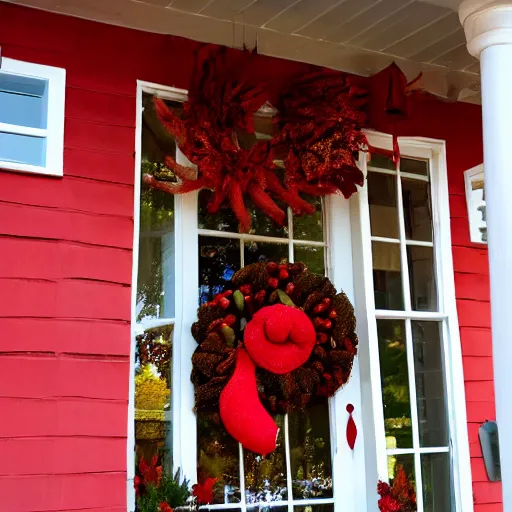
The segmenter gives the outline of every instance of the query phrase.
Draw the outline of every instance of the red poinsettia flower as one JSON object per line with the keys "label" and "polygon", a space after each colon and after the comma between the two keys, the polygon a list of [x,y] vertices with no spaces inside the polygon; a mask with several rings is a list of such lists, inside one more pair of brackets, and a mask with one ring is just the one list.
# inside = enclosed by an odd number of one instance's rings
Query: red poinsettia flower
{"label": "red poinsettia flower", "polygon": [[381,497],[378,503],[380,512],[413,512],[417,510],[415,490],[413,485],[408,479],[402,466],[397,466],[394,480],[392,486],[380,480],[377,487],[378,492]]}
{"label": "red poinsettia flower", "polygon": [[203,505],[210,504],[213,500],[213,488],[215,484],[218,480],[218,478],[207,478],[203,481],[192,486],[192,495],[196,497],[198,504]]}
{"label": "red poinsettia flower", "polygon": [[162,467],[157,465],[158,460],[158,456],[154,455],[152,459],[150,464],[148,465],[144,457],[141,458],[139,465],[139,471],[142,476],[144,484],[150,483],[157,487],[159,487],[162,476]]}
{"label": "red poinsettia flower", "polygon": [[136,494],[137,499],[138,498],[145,493],[145,485],[142,479],[137,475],[134,479],[134,486]]}
{"label": "red poinsettia flower", "polygon": [[158,512],[173,512],[173,510],[169,505],[167,502],[161,502],[159,505],[159,507]]}
{"label": "red poinsettia flower", "polygon": [[401,512],[402,510],[401,504],[389,495],[387,495],[379,500],[378,504],[380,512]]}

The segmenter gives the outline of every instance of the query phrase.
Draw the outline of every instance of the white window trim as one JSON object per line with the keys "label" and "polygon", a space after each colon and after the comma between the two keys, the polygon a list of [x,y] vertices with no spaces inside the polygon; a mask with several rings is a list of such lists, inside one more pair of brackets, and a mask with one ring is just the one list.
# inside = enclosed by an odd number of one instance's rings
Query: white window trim
{"label": "white window trim", "polygon": [[52,176],[63,176],[64,125],[65,107],[65,91],[66,73],[65,69],[37,64],[20,61],[8,58],[2,58],[0,71],[12,74],[26,76],[48,80],[48,106],[47,129],[40,129],[0,123],[0,132],[25,135],[42,138],[46,137],[46,166],[40,166],[4,161],[0,161],[0,170],[34,173]]}
{"label": "white window trim", "polygon": [[[354,253],[353,257],[355,282],[361,284],[356,293],[356,313],[358,321],[358,334],[361,340],[368,340],[368,344],[360,343],[361,385],[362,400],[365,405],[363,422],[366,436],[367,495],[375,494],[375,483],[378,479],[387,480],[388,468],[381,386],[376,318],[400,318],[445,320],[442,334],[444,355],[446,367],[447,406],[449,419],[451,458],[456,511],[469,512],[473,510],[472,484],[461,346],[456,304],[453,268],[445,141],[418,137],[403,137],[399,140],[402,156],[421,158],[430,160],[433,225],[435,241],[434,245],[439,309],[440,313],[420,312],[409,313],[389,311],[376,311],[374,302],[370,222],[368,203],[368,190],[366,184],[351,201],[354,206],[352,213],[354,240]],[[371,147],[392,151],[392,136],[368,130],[366,134]],[[367,171],[367,155],[361,154],[360,163],[366,179]],[[374,437],[367,434],[373,431]]]}

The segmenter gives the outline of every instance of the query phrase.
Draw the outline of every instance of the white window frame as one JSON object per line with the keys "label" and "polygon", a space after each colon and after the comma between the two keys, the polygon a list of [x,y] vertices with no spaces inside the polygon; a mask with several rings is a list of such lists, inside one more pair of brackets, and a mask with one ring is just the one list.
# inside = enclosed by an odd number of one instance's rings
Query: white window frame
{"label": "white window frame", "polygon": [[[388,465],[381,386],[379,352],[376,319],[381,318],[391,319],[436,320],[443,322],[442,337],[442,347],[445,364],[450,455],[453,477],[455,511],[468,512],[473,510],[472,484],[461,346],[456,305],[450,224],[450,218],[445,141],[418,137],[401,137],[399,141],[402,156],[429,160],[433,219],[435,272],[439,312],[414,312],[375,310],[374,296],[370,220],[367,184],[353,198],[354,267],[355,281],[362,284],[356,295],[356,311],[358,319],[358,336],[369,341],[360,345],[362,400],[365,405],[363,422],[366,434],[366,458],[368,493],[372,494],[376,480],[388,480]],[[393,148],[392,136],[368,130],[366,133],[370,146],[391,152]],[[366,180],[368,155],[360,154],[360,165]],[[422,489],[417,488],[418,511],[423,512]],[[404,291],[408,285],[408,275],[402,275]],[[400,241],[401,251],[406,251],[406,241]],[[409,375],[410,387],[414,388],[414,376]],[[429,448],[420,448],[420,452],[429,453]],[[397,202],[402,203],[398,194]],[[423,179],[415,175],[415,179]]]}
{"label": "white window frame", "polygon": [[41,129],[4,123],[0,123],[0,132],[14,134],[30,136],[40,138],[46,138],[46,162],[44,166],[39,166],[0,160],[0,170],[32,173],[63,177],[64,124],[65,108],[65,95],[66,73],[65,69],[37,64],[20,61],[4,57],[1,61],[0,72],[48,80],[47,129]]}
{"label": "white window frame", "polygon": [[[350,380],[330,401],[331,444],[335,511],[368,512],[377,510],[377,480],[387,480],[387,463],[380,377],[380,370],[373,287],[370,228],[367,188],[366,184],[348,201],[338,196],[326,197],[324,210],[330,222],[325,222],[326,272],[337,289],[343,289],[355,307],[359,340],[359,354],[355,359]],[[454,466],[454,482],[457,511],[468,512],[473,510],[469,448],[467,432],[462,360],[455,300],[447,186],[445,146],[443,141],[417,138],[399,140],[403,156],[429,158],[431,165],[434,233],[436,238],[437,288],[445,292],[439,298],[447,328],[442,337],[451,341],[445,344],[445,357],[450,363],[450,378],[447,386],[451,450]],[[180,468],[193,484],[196,477],[196,418],[193,411],[194,388],[190,378],[192,367],[192,355],[196,347],[190,328],[197,314],[199,280],[198,275],[199,248],[198,239],[197,192],[175,197],[175,319],[160,319],[155,322],[160,325],[174,323],[173,346],[172,418],[173,422],[173,469]],[[186,90],[137,81],[136,155],[135,162],[133,273],[132,282],[137,283],[138,253],[142,118],[142,92],[168,99],[182,101],[186,99]],[[135,340],[137,325],[132,321],[131,335],[127,473],[127,500],[129,512],[134,510],[135,498],[133,483],[135,472],[134,392]],[[349,402],[355,406],[354,418],[359,431],[354,452],[348,446],[345,435],[348,416],[346,406]],[[392,149],[392,136],[368,131],[369,143],[375,148]],[[136,285],[132,289],[132,318],[136,317]],[[238,508],[245,512],[247,507],[241,504],[228,504],[220,508]],[[366,177],[366,155],[361,153],[360,165]],[[417,313],[420,318],[431,318],[430,313]]]}

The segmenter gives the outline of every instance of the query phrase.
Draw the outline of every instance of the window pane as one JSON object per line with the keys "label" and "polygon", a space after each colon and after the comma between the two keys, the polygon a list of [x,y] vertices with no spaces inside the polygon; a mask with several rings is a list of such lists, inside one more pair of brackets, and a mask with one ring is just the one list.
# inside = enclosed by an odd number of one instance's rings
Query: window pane
{"label": "window pane", "polygon": [[375,302],[376,309],[403,310],[403,294],[401,272],[400,245],[396,244],[379,242],[372,242],[372,253]]}
{"label": "window pane", "polygon": [[239,445],[227,432],[218,415],[207,414],[197,411],[197,432],[198,480],[202,481],[211,477],[219,479],[214,488],[214,504],[231,503],[237,503],[241,502],[239,463]]}
{"label": "window pane", "polygon": [[384,412],[386,440],[388,449],[412,447],[412,430],[408,372],[405,333],[405,324],[403,320],[377,320],[382,393]]}
{"label": "window pane", "polygon": [[[403,455],[394,455],[388,456],[388,475],[391,486],[397,472],[399,465],[403,468],[406,475],[410,483],[414,486],[416,481],[415,475],[414,462],[414,455],[410,454]],[[447,510],[443,512],[448,512],[450,509],[445,509]]]}
{"label": "window pane", "polygon": [[0,122],[15,125],[43,129],[47,127],[48,80],[5,73],[0,73]]}
{"label": "window pane", "polygon": [[371,230],[371,234],[374,236],[399,239],[398,224],[398,214],[396,196],[396,178],[397,177],[373,172],[368,172],[368,193],[370,214]]}
{"label": "window pane", "polygon": [[321,275],[325,275],[324,247],[294,245],[294,262],[301,262],[305,263],[310,271]]}
{"label": "window pane", "polygon": [[436,322],[412,321],[412,329],[414,349],[417,400],[420,443],[421,447],[439,447],[448,445],[448,433],[445,386],[441,342],[440,324]]}
{"label": "window pane", "polygon": [[217,294],[223,291],[229,283],[233,274],[240,269],[240,248],[239,241],[235,240],[211,237],[199,236],[199,275],[200,297],[200,304],[210,301]]}
{"label": "window pane", "polygon": [[433,241],[432,230],[432,217],[430,191],[430,184],[426,182],[402,177],[401,181],[402,185],[403,205],[404,220],[405,224],[406,238],[410,240],[429,241]]}
{"label": "window pane", "polygon": [[426,177],[428,174],[428,161],[424,160],[418,160],[407,158],[400,158],[400,171],[402,172],[421,175]]}
{"label": "window pane", "polygon": [[391,158],[388,157],[381,154],[375,153],[371,153],[370,158],[368,162],[368,166],[373,167],[390,170],[396,170],[396,165]]}
{"label": "window pane", "polygon": [[289,433],[291,468],[293,495],[294,500],[320,498],[329,498],[333,497],[329,415],[328,405],[327,401],[313,406],[304,411],[294,411],[289,414]]}
{"label": "window pane", "polygon": [[247,265],[262,261],[274,261],[278,263],[283,263],[288,262],[289,249],[287,244],[282,244],[259,242],[246,242],[244,249],[244,264]]}
{"label": "window pane", "polygon": [[443,512],[453,510],[452,506],[451,485],[451,476],[449,458],[449,453],[441,453],[437,454],[427,454],[421,455],[422,483],[423,490],[424,512]]}
{"label": "window pane", "polygon": [[433,254],[433,248],[429,247],[411,246],[407,246],[407,252],[411,299],[411,306],[413,310],[422,311],[437,311],[437,293],[435,280]]}
{"label": "window pane", "polygon": [[267,216],[268,215],[258,208],[255,208],[250,200],[245,201],[250,212],[252,220],[250,232],[254,234],[259,235],[282,238],[288,238],[288,224],[287,205],[273,197],[274,202],[285,212],[284,225],[280,226]]}
{"label": "window pane", "polygon": [[334,504],[330,503],[325,503],[327,504],[310,505],[300,506],[294,506],[294,512],[334,512]]}
{"label": "window pane", "polygon": [[199,229],[204,229],[231,232],[238,232],[238,222],[231,209],[227,207],[221,208],[221,210],[215,214],[210,214],[207,209],[209,201],[211,200],[212,194],[211,190],[203,189],[198,193],[198,225]]}
{"label": "window pane", "polygon": [[149,462],[155,453],[160,456],[160,464],[172,469],[171,389],[172,373],[172,341],[173,325],[146,330],[143,334],[136,337],[135,376],[135,427],[136,457],[137,467],[142,456]]}
{"label": "window pane", "polygon": [[5,133],[0,133],[0,161],[25,164],[43,167],[46,166],[46,138],[35,137],[24,135]]}
{"label": "window pane", "polygon": [[322,202],[321,198],[303,195],[303,198],[316,207],[315,213],[311,215],[295,216],[293,218],[293,238],[297,240],[323,241],[323,225]]}
{"label": "window pane", "polygon": [[264,458],[250,451],[244,450],[244,465],[245,475],[246,497],[247,503],[270,502],[287,500],[287,482],[286,459],[284,436],[284,416],[278,415],[274,419],[279,428],[276,450]]}

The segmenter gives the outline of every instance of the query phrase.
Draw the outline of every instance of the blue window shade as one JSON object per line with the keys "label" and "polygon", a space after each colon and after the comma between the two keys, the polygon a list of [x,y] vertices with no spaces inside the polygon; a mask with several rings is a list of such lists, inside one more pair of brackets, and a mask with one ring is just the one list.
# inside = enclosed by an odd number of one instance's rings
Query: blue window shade
{"label": "blue window shade", "polygon": [[48,104],[48,80],[0,72],[0,123],[4,123],[32,128],[47,129]]}
{"label": "blue window shade", "polygon": [[35,137],[24,135],[5,133],[0,132],[0,161],[6,162],[19,163],[43,167],[46,165],[46,138]]}

